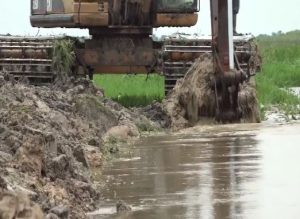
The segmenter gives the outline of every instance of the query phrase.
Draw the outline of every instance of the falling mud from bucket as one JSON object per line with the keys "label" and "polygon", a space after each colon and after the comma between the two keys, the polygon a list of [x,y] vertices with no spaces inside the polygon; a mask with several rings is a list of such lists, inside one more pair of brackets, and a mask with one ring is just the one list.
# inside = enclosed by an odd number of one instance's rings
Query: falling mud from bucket
{"label": "falling mud from bucket", "polygon": [[203,55],[197,59],[188,71],[183,79],[178,80],[176,85],[163,103],[164,107],[171,118],[171,125],[173,129],[179,129],[194,125],[199,121],[201,116],[204,117],[213,117],[215,113],[215,98],[214,93],[210,86],[212,81],[214,78],[214,71],[213,60],[210,55]]}
{"label": "falling mud from bucket", "polygon": [[[212,123],[216,122],[215,118],[216,114],[216,95],[212,85],[215,79],[214,63],[212,56],[208,54],[204,54],[197,59],[188,71],[183,79],[178,80],[175,87],[168,95],[163,103],[163,107],[171,119],[171,127],[173,130],[177,130],[202,123]],[[255,83],[245,82],[239,86],[238,107],[242,117],[240,122],[260,122],[259,115],[258,104],[256,96]]]}
{"label": "falling mud from bucket", "polygon": [[256,85],[255,80],[254,78],[250,78],[250,80],[245,82],[244,83],[240,85],[239,90],[240,90],[238,96],[238,104],[239,110],[241,113],[241,122],[248,123],[257,123],[261,122],[259,107],[256,91]]}

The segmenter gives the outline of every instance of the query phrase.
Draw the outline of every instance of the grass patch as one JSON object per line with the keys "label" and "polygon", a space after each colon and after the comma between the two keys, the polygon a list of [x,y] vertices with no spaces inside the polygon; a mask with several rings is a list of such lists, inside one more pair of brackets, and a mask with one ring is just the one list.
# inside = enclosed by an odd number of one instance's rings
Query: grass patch
{"label": "grass patch", "polygon": [[56,72],[58,75],[58,77],[64,78],[67,74],[71,73],[71,68],[73,65],[75,60],[74,43],[72,40],[68,39],[65,39],[61,40],[56,40],[54,43],[52,57],[53,55],[53,67]]}
{"label": "grass patch", "polygon": [[300,104],[300,99],[294,95],[282,90],[291,87],[300,87],[300,31],[295,31],[284,34],[280,32],[271,36],[261,35],[257,39],[263,58],[263,65],[262,72],[256,76],[258,98],[260,102],[264,107],[268,108],[268,106],[275,105],[282,109],[288,113],[299,113],[298,105]]}
{"label": "grass patch", "polygon": [[118,75],[109,74],[105,75],[94,75],[94,83],[98,86],[104,89],[105,95],[109,97],[127,107],[141,106],[145,106],[155,101],[161,101],[164,97],[164,77],[156,74],[150,75],[147,78],[147,75]]}

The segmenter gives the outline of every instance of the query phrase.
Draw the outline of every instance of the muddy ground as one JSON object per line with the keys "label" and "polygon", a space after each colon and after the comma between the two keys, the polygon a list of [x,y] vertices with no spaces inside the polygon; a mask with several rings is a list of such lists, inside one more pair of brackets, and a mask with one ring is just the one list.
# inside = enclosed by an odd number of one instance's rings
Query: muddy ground
{"label": "muddy ground", "polygon": [[43,218],[43,214],[49,218],[86,218],[85,213],[96,209],[98,201],[101,197],[101,193],[94,182],[90,170],[94,168],[100,168],[106,155],[118,151],[118,141],[123,143],[139,137],[141,129],[155,129],[155,124],[132,110],[129,110],[110,100],[105,98],[102,91],[94,87],[91,82],[83,79],[65,81],[65,83],[57,83],[50,87],[37,87],[22,83],[18,83],[3,73],[0,76],[0,209],[0,218]]}

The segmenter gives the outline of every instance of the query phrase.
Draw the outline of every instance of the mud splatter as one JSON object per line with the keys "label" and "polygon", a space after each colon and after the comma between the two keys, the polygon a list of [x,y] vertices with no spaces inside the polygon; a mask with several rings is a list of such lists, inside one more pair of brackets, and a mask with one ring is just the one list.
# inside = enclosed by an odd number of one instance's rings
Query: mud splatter
{"label": "mud splatter", "polygon": [[240,91],[238,95],[238,103],[239,109],[241,113],[241,122],[250,123],[257,123],[261,121],[259,108],[258,101],[256,93],[256,85],[255,80],[256,79],[252,78],[248,81],[247,81],[240,85]]}

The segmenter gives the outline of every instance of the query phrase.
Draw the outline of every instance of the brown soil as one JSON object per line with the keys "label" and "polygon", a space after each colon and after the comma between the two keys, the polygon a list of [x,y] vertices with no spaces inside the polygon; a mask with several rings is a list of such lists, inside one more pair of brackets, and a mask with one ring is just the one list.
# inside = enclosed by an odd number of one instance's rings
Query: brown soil
{"label": "brown soil", "polygon": [[194,125],[203,117],[209,117],[214,116],[215,104],[215,97],[210,85],[214,77],[214,71],[212,59],[211,55],[204,55],[197,59],[188,71],[185,77],[177,82],[176,86],[163,103],[163,107],[167,112],[171,119],[171,125],[172,129],[176,130],[184,128],[189,126]]}
{"label": "brown soil", "polygon": [[[177,130],[203,123],[215,123],[216,107],[216,100],[215,93],[211,86],[213,83],[215,76],[213,62],[211,55],[205,54],[198,58],[191,67],[184,78],[178,81],[174,89],[163,102],[162,107],[170,119],[170,126],[173,130]],[[260,120],[254,80],[254,79],[240,85],[239,89],[240,91],[238,97],[238,106],[242,116],[241,122],[259,122]]]}
{"label": "brown soil", "polygon": [[[99,167],[103,161],[103,153],[109,151],[104,144],[106,133],[114,127],[123,127],[117,133],[121,138],[124,134],[127,138],[139,136],[137,124],[145,118],[103,97],[103,92],[95,87],[89,82],[83,79],[67,81],[59,86],[57,84],[52,87],[35,87],[15,82],[0,74],[0,191],[5,192],[0,194],[0,215],[3,208],[10,208],[6,203],[19,203],[19,194],[26,194],[33,201],[40,205],[45,215],[49,214],[47,218],[64,218],[59,212],[68,212],[62,215],[67,215],[71,218],[85,218],[85,213],[96,209],[100,194],[93,181],[90,168]],[[36,206],[26,199],[26,204],[21,206]],[[36,216],[23,218],[40,218]],[[12,207],[11,212],[17,212]],[[111,131],[112,136],[115,133]]]}
{"label": "brown soil", "polygon": [[38,205],[33,203],[28,197],[28,196],[21,194],[16,194],[9,192],[1,192],[0,190],[0,218],[7,219],[21,218],[24,219],[43,219],[44,217],[43,213],[41,209]]}

